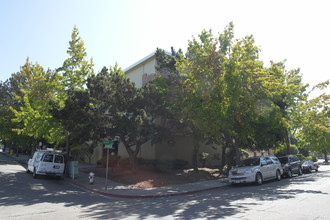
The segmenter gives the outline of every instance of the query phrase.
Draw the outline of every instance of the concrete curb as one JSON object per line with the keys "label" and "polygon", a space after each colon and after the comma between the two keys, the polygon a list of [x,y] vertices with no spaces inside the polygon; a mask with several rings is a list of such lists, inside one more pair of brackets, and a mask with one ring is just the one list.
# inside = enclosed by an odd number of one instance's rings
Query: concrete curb
{"label": "concrete curb", "polygon": [[188,191],[183,192],[167,193],[163,193],[152,195],[135,195],[129,194],[131,195],[123,194],[118,194],[104,191],[88,187],[73,180],[69,180],[69,183],[85,190],[87,190],[101,195],[113,197],[122,198],[128,198],[133,199],[140,198],[144,199],[148,198],[152,198],[171,197],[176,196],[193,194],[201,192],[209,191],[219,189],[223,187],[223,185],[212,187],[207,188],[199,189]]}

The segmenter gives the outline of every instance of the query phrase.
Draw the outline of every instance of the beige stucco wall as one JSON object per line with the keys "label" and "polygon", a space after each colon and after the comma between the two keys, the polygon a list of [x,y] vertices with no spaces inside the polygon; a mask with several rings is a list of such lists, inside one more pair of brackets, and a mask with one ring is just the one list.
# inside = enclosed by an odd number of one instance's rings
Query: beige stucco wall
{"label": "beige stucco wall", "polygon": [[[160,143],[162,144],[157,144],[156,153],[155,158],[161,160],[176,160],[178,159],[187,161],[189,165],[191,165],[193,153],[193,138],[188,136],[179,136],[175,138],[175,144],[169,144],[166,142]],[[221,152],[221,146],[215,145],[207,145],[201,144],[198,155],[204,152],[210,154],[206,161],[206,165],[211,166],[216,166],[220,164]],[[197,161],[200,163],[202,161]]]}
{"label": "beige stucco wall", "polygon": [[96,162],[102,158],[103,145],[99,145],[98,147],[94,148],[92,159],[92,160],[94,163],[94,164],[98,163]]}
{"label": "beige stucco wall", "polygon": [[[189,165],[191,165],[192,159],[192,155],[193,141],[191,137],[186,137],[180,136],[175,138],[175,144],[170,144],[165,141],[153,145],[149,142],[141,146],[141,150],[137,157],[140,158],[154,160],[154,159],[163,160],[182,160],[187,161]],[[199,154],[204,152],[209,154],[209,158],[206,161],[206,166],[216,166],[220,165],[221,151],[221,146],[217,145],[201,145],[199,150]],[[118,154],[123,158],[128,158],[128,154],[124,146],[121,144],[119,145]],[[201,166],[202,161],[199,161],[199,165]]]}
{"label": "beige stucco wall", "polygon": [[[91,164],[97,164],[97,163],[102,157],[103,146],[101,143],[100,145],[94,148],[93,153],[91,157]],[[84,156],[84,161],[85,163],[89,163],[89,158],[86,156]]]}
{"label": "beige stucco wall", "polygon": [[[142,145],[139,153],[137,157],[139,158],[148,159],[152,160],[156,158],[155,155],[155,150],[156,146],[155,145],[151,145],[151,143],[150,141]],[[121,156],[121,158],[128,158],[128,155],[127,150],[126,150],[124,145],[123,144],[119,144],[118,153],[119,156]],[[135,150],[134,147],[133,149]]]}
{"label": "beige stucco wall", "polygon": [[169,144],[165,141],[157,146],[157,149],[156,158],[160,160],[172,160],[179,159],[184,160],[190,163],[192,156],[191,146],[193,146],[191,138],[187,137],[184,137],[180,136],[182,137],[177,137],[175,138],[175,142],[173,144]]}
{"label": "beige stucco wall", "polygon": [[137,88],[141,88],[143,84],[142,81],[143,76],[144,74],[151,75],[154,73],[155,73],[155,66],[156,62],[155,57],[152,57],[150,58],[132,69],[131,69],[126,72],[125,73],[128,78],[133,82],[134,82]]}

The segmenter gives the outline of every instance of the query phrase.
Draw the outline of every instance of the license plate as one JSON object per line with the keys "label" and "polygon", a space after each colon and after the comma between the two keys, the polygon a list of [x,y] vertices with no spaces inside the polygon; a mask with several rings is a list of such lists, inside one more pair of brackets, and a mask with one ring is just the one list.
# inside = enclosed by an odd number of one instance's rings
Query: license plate
{"label": "license plate", "polygon": [[55,169],[59,169],[61,167],[58,165],[54,165],[53,169],[54,168]]}

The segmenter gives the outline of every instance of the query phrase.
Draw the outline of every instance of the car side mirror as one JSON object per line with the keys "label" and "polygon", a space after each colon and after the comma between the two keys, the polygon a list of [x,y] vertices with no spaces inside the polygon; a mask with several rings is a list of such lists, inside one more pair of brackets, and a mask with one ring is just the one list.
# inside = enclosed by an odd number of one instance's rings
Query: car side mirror
{"label": "car side mirror", "polygon": [[265,162],[261,162],[261,166],[267,165],[267,163]]}

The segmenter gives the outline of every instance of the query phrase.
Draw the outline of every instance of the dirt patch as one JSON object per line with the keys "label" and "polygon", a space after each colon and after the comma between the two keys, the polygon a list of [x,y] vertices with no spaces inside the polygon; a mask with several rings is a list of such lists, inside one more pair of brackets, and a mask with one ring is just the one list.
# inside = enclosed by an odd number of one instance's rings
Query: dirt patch
{"label": "dirt patch", "polygon": [[[219,179],[224,177],[220,175],[219,169],[204,168],[200,168],[196,174],[192,169],[172,170],[168,172],[158,172],[153,170],[147,169],[138,169],[133,172],[129,169],[117,168],[109,168],[108,178],[113,181],[127,185],[137,188],[147,188],[160,187],[174,185],[196,182],[201,181]],[[88,173],[88,172],[92,171],[97,175],[95,176],[105,177],[105,168],[99,168],[87,169],[81,169],[80,171]]]}

